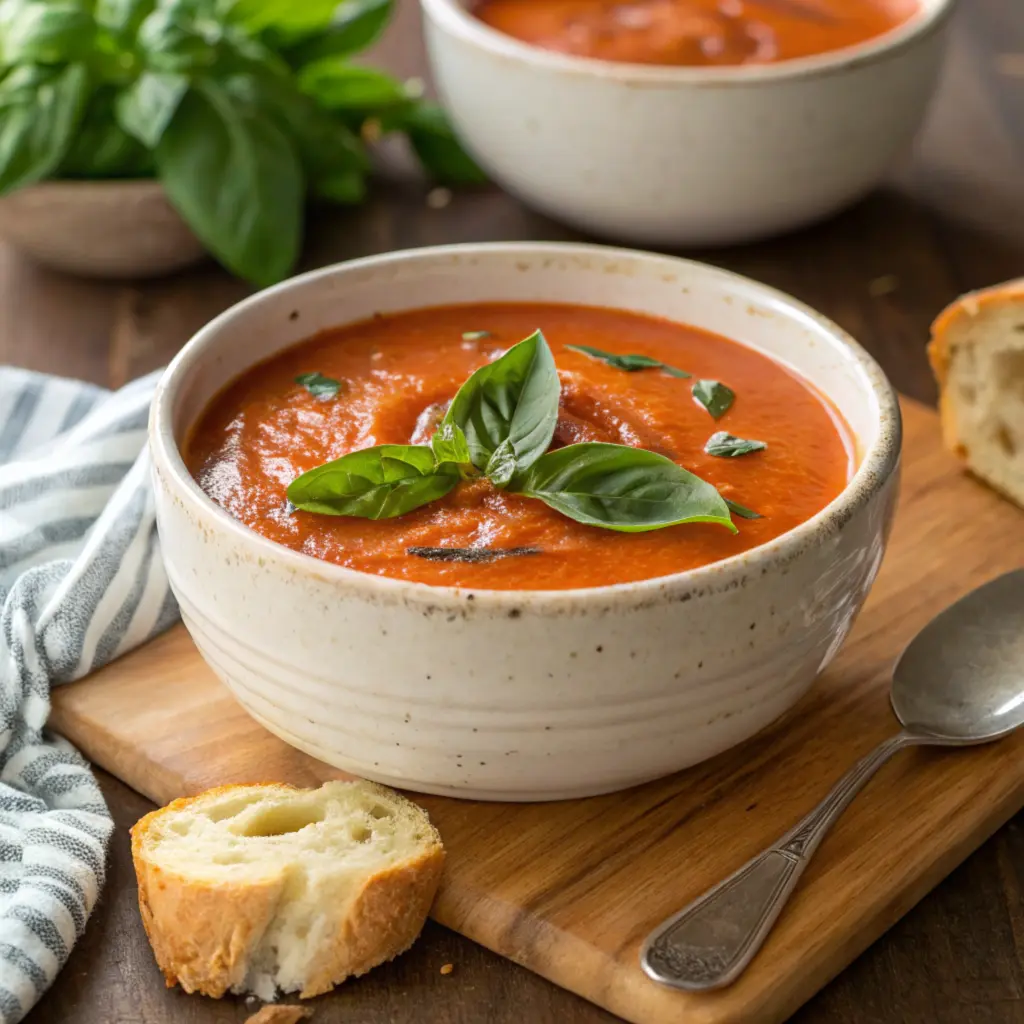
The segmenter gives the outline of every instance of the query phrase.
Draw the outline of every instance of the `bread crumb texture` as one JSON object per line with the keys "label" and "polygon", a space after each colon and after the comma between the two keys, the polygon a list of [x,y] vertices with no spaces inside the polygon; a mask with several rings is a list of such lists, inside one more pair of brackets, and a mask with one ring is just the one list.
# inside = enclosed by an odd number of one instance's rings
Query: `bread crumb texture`
{"label": "bread crumb texture", "polygon": [[312,1009],[291,1005],[266,1005],[255,1014],[247,1019],[246,1024],[296,1024],[300,1021],[312,1017]]}
{"label": "bread crumb texture", "polygon": [[929,355],[939,387],[943,437],[948,448],[962,460],[974,474],[1024,507],[1024,278],[963,296],[943,311],[933,324]]}
{"label": "bread crumb texture", "polygon": [[228,991],[253,994],[270,1003],[280,991],[310,998],[405,951],[419,935],[438,885],[445,856],[440,837],[421,808],[392,791],[372,783],[332,781],[313,791],[277,784],[227,786],[176,801],[144,817],[132,829],[132,850],[139,888],[140,913],[158,964],[168,985],[218,998]]}

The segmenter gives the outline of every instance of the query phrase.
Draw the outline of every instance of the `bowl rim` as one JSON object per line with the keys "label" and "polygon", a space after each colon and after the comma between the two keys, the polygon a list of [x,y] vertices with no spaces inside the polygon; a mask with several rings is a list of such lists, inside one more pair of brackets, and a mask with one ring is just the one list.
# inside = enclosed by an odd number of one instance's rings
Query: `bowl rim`
{"label": "bowl rim", "polygon": [[[736,273],[691,259],[618,247],[566,242],[484,242],[452,244],[399,250],[348,260],[301,274],[243,299],[208,322],[177,353],[156,385],[149,420],[149,440],[154,469],[171,492],[213,520],[261,563],[271,561],[330,584],[347,584],[381,600],[465,609],[469,601],[476,609],[568,611],[596,605],[641,606],[735,587],[735,579],[757,570],[762,574],[784,565],[837,532],[882,490],[896,471],[900,460],[902,425],[898,396],[879,365],[847,332],[815,309],[779,290]],[[270,540],[234,518],[203,491],[186,467],[173,431],[173,408],[180,388],[191,369],[230,321],[283,296],[360,269],[494,254],[525,257],[560,256],[662,263],[668,269],[697,271],[749,290],[777,307],[788,321],[810,320],[854,360],[877,407],[878,435],[864,449],[859,466],[836,498],[809,519],[764,544],[707,565],[668,575],[593,587],[552,590],[497,589],[445,586],[380,576],[325,561]],[[250,364],[234,369],[232,379],[250,368]]]}
{"label": "bowl rim", "polygon": [[421,6],[428,17],[452,35],[497,57],[531,64],[545,70],[572,76],[603,79],[629,86],[652,86],[695,85],[705,88],[715,86],[728,87],[815,77],[850,70],[903,50],[944,26],[959,0],[915,0],[920,7],[906,21],[881,35],[857,44],[815,55],[764,64],[698,66],[647,65],[568,55],[540,48],[507,35],[475,18],[459,0],[420,0]]}

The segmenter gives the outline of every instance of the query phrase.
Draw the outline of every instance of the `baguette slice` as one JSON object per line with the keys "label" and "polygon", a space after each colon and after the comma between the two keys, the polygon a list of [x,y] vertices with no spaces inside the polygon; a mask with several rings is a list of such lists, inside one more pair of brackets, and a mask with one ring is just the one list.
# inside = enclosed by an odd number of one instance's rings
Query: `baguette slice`
{"label": "baguette slice", "polygon": [[145,816],[132,829],[132,852],[138,881],[141,916],[159,966],[169,987],[179,982],[186,991],[219,997],[229,990],[272,1001],[279,990],[310,998],[405,951],[419,934],[436,891],[445,857],[439,835],[422,809],[389,789],[367,782],[327,782],[317,791],[276,784],[226,786],[174,802]]}
{"label": "baguette slice", "polygon": [[965,295],[945,309],[933,323],[929,357],[940,389],[940,408],[944,440],[948,448],[961,458],[974,474],[1024,507],[1024,278]]}

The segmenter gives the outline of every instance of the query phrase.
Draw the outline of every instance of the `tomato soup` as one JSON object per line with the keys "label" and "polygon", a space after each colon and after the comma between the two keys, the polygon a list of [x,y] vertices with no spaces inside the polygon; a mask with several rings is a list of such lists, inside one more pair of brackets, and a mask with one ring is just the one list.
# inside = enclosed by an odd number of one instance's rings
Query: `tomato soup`
{"label": "tomato soup", "polygon": [[[202,489],[239,521],[271,540],[323,560],[368,573],[436,585],[497,589],[570,589],[642,580],[692,569],[759,546],[807,520],[842,492],[854,467],[850,431],[824,399],[791,371],[751,348],[693,327],[630,312],[555,304],[479,304],[432,308],[380,317],[320,334],[249,370],[217,396],[198,422],[186,446],[186,461]],[[463,480],[447,495],[395,518],[375,520],[297,511],[286,499],[287,486],[300,474],[349,453],[381,444],[426,444],[444,410],[466,378],[540,327],[555,359],[561,391],[552,448],[594,440],[644,448],[666,456],[717,488],[721,496],[759,514],[760,518],[734,518],[738,533],[710,523],[686,524],[640,533],[624,533],[578,523],[535,499],[498,489],[485,479]],[[701,379],[720,381],[736,396],[718,420],[693,397],[693,383]],[[678,376],[653,366],[632,373],[570,347],[583,345],[612,354],[645,356],[693,377]],[[765,448],[735,457],[716,457],[703,451],[711,435],[720,431],[765,443]],[[322,388],[308,382],[327,379],[337,386]]]}
{"label": "tomato soup", "polygon": [[481,20],[501,32],[541,48],[577,56],[629,63],[692,66],[762,64],[821,54],[860,44],[886,33],[911,18],[919,9],[918,0],[483,0],[473,11]]}

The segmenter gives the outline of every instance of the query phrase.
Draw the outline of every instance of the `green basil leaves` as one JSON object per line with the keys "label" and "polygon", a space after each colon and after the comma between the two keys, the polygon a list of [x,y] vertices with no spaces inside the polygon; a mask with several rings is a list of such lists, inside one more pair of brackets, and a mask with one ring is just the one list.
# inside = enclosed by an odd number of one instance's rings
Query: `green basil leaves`
{"label": "green basil leaves", "polygon": [[736,502],[726,499],[725,502],[731,513],[741,518],[750,520],[764,518],[761,514]]}
{"label": "green basil leaves", "polygon": [[713,418],[718,419],[731,407],[735,398],[735,393],[725,385],[718,381],[701,379],[694,382],[691,389],[693,398],[708,411]]}
{"label": "green basil leaves", "polygon": [[[300,476],[288,487],[287,498],[297,509],[322,514],[385,518],[399,515],[446,495],[462,477],[486,475],[493,485],[543,502],[556,511],[582,524],[623,532],[641,532],[690,523],[712,523],[736,532],[729,508],[746,517],[758,515],[724,500],[714,487],[660,454],[627,446],[603,443],[581,443],[549,451],[558,417],[560,386],[552,354],[540,330],[471,375],[457,392],[428,446],[385,445],[352,453]],[[320,374],[309,374],[297,379],[314,394]]]}
{"label": "green basil leaves", "polygon": [[524,471],[545,452],[550,445],[557,421],[560,386],[552,354],[542,333],[538,331],[510,349],[500,358],[476,371],[457,392],[442,421],[442,429],[455,425],[464,433],[472,466],[491,475],[492,470],[504,486],[515,470]]}
{"label": "green basil leaves", "polygon": [[171,203],[206,247],[227,269],[261,287],[291,274],[299,254],[307,201],[354,204],[364,200],[371,164],[366,144],[384,132],[403,132],[429,175],[451,185],[482,180],[482,172],[463,150],[441,108],[420,98],[418,90],[386,73],[352,61],[382,33],[394,10],[391,0],[0,0],[0,195],[48,178],[159,178]]}
{"label": "green basil leaves", "polygon": [[539,459],[515,488],[518,492],[540,500],[562,514],[582,523],[623,532],[644,532],[669,526],[701,522],[718,524],[736,532],[725,503],[715,488],[663,456],[646,450],[606,443],[583,443],[565,447],[548,453]]}
{"label": "green basil leaves", "polygon": [[377,520],[398,516],[445,496],[460,480],[457,467],[446,464],[438,465],[430,448],[426,446],[384,445],[353,452],[301,475],[288,486],[287,498],[297,509],[326,515],[351,516]]}
{"label": "green basil leaves", "polygon": [[302,386],[314,397],[333,398],[339,394],[342,386],[340,381],[325,376],[319,372],[310,372],[302,374],[295,378],[295,382]]}
{"label": "green basil leaves", "polygon": [[613,354],[590,346],[580,345],[567,345],[567,349],[580,352],[592,358],[602,361],[615,368],[628,372],[635,372],[647,369],[658,369],[673,377],[689,379],[692,375],[684,371],[647,356],[636,354]]}
{"label": "green basil leaves", "polygon": [[736,437],[724,431],[720,431],[713,434],[706,443],[704,450],[706,454],[718,457],[736,457],[767,449],[766,443],[755,440],[748,440]]}

